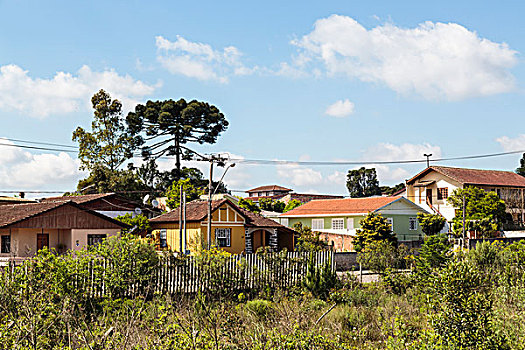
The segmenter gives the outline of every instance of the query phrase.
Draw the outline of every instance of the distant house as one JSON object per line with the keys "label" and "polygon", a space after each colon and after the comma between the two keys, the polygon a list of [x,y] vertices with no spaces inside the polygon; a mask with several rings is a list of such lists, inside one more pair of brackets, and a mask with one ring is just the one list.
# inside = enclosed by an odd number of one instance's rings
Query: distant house
{"label": "distant house", "polygon": [[119,234],[123,228],[128,228],[128,225],[91,210],[86,209],[71,201],[64,201],[60,202],[52,202],[8,205],[0,206],[0,257],[27,257],[32,256],[39,250],[45,247],[77,250],[87,245],[96,244],[106,237]]}
{"label": "distant house", "polygon": [[460,189],[468,187],[477,187],[489,191],[493,191],[497,193],[499,197],[506,202],[508,212],[511,213],[515,222],[521,223],[525,223],[525,178],[513,172],[505,171],[460,168],[436,166],[430,166],[419,173],[410,179],[406,181],[407,197],[413,202],[432,212],[442,214],[449,222],[454,218],[457,209],[448,203],[447,199],[455,189]]}
{"label": "distant house", "polygon": [[113,218],[128,214],[134,216],[141,212],[147,216],[151,213],[143,204],[132,201],[121,196],[115,193],[102,193],[100,194],[93,194],[74,196],[64,196],[43,198],[40,202],[51,202],[72,201],[86,209],[93,210],[97,212]]}
{"label": "distant house", "polygon": [[306,194],[294,193],[292,189],[289,189],[281,186],[275,185],[271,185],[267,186],[262,186],[246,191],[248,193],[248,197],[244,198],[251,200],[256,203],[262,198],[282,201],[286,204],[292,200],[297,200],[302,203],[306,203],[312,200],[321,199],[330,199],[343,198],[343,196],[335,195],[313,194]]}
{"label": "distant house", "polygon": [[[216,243],[218,247],[233,254],[248,253],[254,252],[261,247],[267,247],[273,250],[280,250],[285,248],[289,251],[293,250],[293,230],[283,226],[273,220],[268,219],[243,209],[228,199],[212,200],[212,227],[211,236],[212,246]],[[207,246],[207,211],[208,201],[198,200],[187,203],[186,208],[186,236],[180,231],[180,210],[174,210],[154,218],[150,220],[158,248],[166,248],[175,251],[196,252],[200,247]]]}
{"label": "distant house", "polygon": [[417,219],[418,213],[427,211],[403,197],[376,197],[321,200],[313,200],[279,216],[281,224],[290,227],[299,222],[317,232],[321,232],[321,237],[329,243],[334,244],[336,251],[348,251],[353,250],[352,241],[356,234],[356,229],[360,228],[360,221],[370,212],[379,213],[388,220],[399,241],[416,241],[422,239],[423,234]]}
{"label": "distant house", "polygon": [[268,185],[264,186],[261,186],[245,191],[248,194],[248,198],[257,201],[258,198],[265,197],[279,197],[283,196],[292,191],[292,190],[281,186],[275,185]]}

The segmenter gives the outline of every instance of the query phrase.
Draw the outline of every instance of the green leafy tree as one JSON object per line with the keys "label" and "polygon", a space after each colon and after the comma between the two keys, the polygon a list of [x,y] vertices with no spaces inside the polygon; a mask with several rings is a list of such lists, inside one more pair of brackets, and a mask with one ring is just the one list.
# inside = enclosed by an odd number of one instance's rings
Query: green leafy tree
{"label": "green leafy tree", "polygon": [[465,200],[465,213],[467,224],[466,230],[477,231],[481,237],[489,237],[495,235],[500,228],[502,224],[506,219],[506,206],[504,201],[500,199],[495,192],[487,192],[482,189],[475,187],[469,187],[462,189],[456,189],[448,199],[448,202],[455,207],[460,208],[457,215],[453,220],[453,229],[457,236],[462,233],[463,225],[462,220],[461,209],[463,206],[463,197]]}
{"label": "green leafy tree", "polygon": [[283,212],[287,212],[292,210],[302,205],[303,203],[298,200],[294,199],[291,199],[286,205],[283,210]]}
{"label": "green leafy tree", "polygon": [[447,220],[443,216],[436,214],[418,213],[417,218],[423,232],[427,235],[434,235],[439,233],[443,228]]}
{"label": "green leafy tree", "polygon": [[91,126],[92,131],[88,132],[79,126],[73,133],[72,140],[79,143],[79,152],[78,156],[81,162],[81,169],[87,169],[91,170],[98,167],[105,167],[112,171],[117,170],[124,162],[132,157],[132,153],[136,146],[133,139],[125,131],[122,114],[122,103],[118,100],[112,100],[110,95],[102,89],[93,96],[91,100],[94,111],[94,119]]}
{"label": "green leafy tree", "polygon": [[186,144],[191,143],[202,144],[206,143],[211,144],[215,143],[219,135],[227,129],[229,123],[218,108],[205,102],[193,100],[189,103],[182,99],[175,101],[170,99],[163,101],[149,101],[144,105],[140,104],[135,107],[135,111],[129,113],[126,119],[129,133],[133,136],[134,143],[142,147],[142,154],[145,159],[155,159],[164,155],[168,156],[174,155],[176,159],[175,166],[176,172],[181,173],[181,158],[189,159],[195,152]]}
{"label": "green leafy tree", "polygon": [[450,259],[452,257],[451,244],[445,234],[433,234],[425,237],[424,241],[419,250],[419,253],[416,259],[416,266],[420,267],[439,268],[443,267]]}
{"label": "green leafy tree", "polygon": [[377,240],[375,241],[370,241],[364,248],[359,251],[357,258],[357,262],[361,264],[366,268],[376,273],[383,274],[389,270],[397,269],[405,267],[406,259],[410,254],[409,249],[404,245],[400,245],[398,248],[393,242],[386,240]]}
{"label": "green leafy tree", "polygon": [[285,207],[285,203],[281,201],[276,201],[269,198],[261,198],[259,201],[259,206],[261,210],[277,212],[282,213]]}
{"label": "green leafy tree", "polygon": [[260,213],[261,210],[252,200],[248,199],[240,198],[238,204],[238,206],[249,211],[256,213]]}
{"label": "green leafy tree", "polygon": [[520,160],[520,166],[516,169],[516,173],[522,176],[525,176],[525,153],[523,153],[522,158]]}
{"label": "green leafy tree", "polygon": [[399,183],[399,184],[392,186],[380,186],[380,188],[381,194],[388,195],[392,195],[400,190],[405,188],[405,183]]}
{"label": "green leafy tree", "polygon": [[181,186],[186,195],[186,201],[189,202],[199,198],[204,192],[203,187],[198,187],[189,179],[185,179],[183,180],[178,180],[177,182],[173,182],[172,186],[167,193],[167,199],[166,203],[170,209],[174,209],[180,207],[180,190]]}
{"label": "green leafy tree", "polygon": [[356,170],[349,170],[347,176],[347,180],[346,185],[349,192],[350,197],[355,198],[367,197],[377,195],[381,195],[381,191],[375,168],[365,169],[367,168],[363,167]]}
{"label": "green leafy tree", "polygon": [[[128,225],[132,228],[136,227],[136,233],[144,234],[150,231],[151,227],[150,223],[148,219],[145,215],[137,215],[133,216],[132,214],[128,213],[121,216],[116,217],[116,219]],[[124,234],[130,230],[124,229],[122,231]]]}
{"label": "green leafy tree", "polygon": [[295,251],[301,251],[299,252],[310,251],[321,251],[326,250],[329,248],[328,244],[324,241],[320,239],[320,233],[312,231],[310,227],[305,225],[303,227],[302,223],[298,222],[293,226],[293,230],[297,233],[297,242],[295,246]]}
{"label": "green leafy tree", "polygon": [[372,242],[383,240],[394,244],[397,243],[397,239],[390,226],[386,218],[379,214],[371,212],[364,218],[360,222],[360,228],[356,230],[356,237],[354,241],[354,249],[359,252]]}
{"label": "green leafy tree", "polygon": [[148,192],[148,188],[137,176],[133,171],[128,169],[116,170],[113,171],[103,166],[96,166],[91,171],[88,177],[79,181],[77,185],[77,192],[83,194],[88,194],[114,192],[120,193],[125,197],[129,199],[142,202],[143,195]]}

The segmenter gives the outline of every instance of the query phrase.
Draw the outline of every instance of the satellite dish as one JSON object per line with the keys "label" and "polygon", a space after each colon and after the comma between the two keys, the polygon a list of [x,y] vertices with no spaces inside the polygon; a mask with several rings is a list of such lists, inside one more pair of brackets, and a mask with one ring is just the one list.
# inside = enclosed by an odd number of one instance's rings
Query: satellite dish
{"label": "satellite dish", "polygon": [[138,207],[134,209],[135,214],[138,215],[142,214],[142,212],[141,208],[138,208]]}
{"label": "satellite dish", "polygon": [[153,201],[152,199],[151,205],[156,208],[160,207],[159,206],[159,202],[155,199]]}
{"label": "satellite dish", "polygon": [[150,199],[150,195],[148,193],[143,199],[143,203],[146,204],[147,204],[148,200]]}

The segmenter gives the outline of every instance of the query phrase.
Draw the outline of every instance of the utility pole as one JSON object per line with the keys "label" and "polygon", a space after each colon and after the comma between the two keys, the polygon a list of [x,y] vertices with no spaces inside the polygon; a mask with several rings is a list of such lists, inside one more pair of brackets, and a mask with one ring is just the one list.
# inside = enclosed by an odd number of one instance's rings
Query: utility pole
{"label": "utility pole", "polygon": [[187,241],[186,222],[186,194],[184,190],[183,195],[183,254],[186,254],[187,248]]}
{"label": "utility pole", "polygon": [[212,186],[213,170],[213,166],[214,158],[211,154],[209,159],[210,165],[209,177],[208,192],[208,203],[207,224],[207,249],[209,250],[211,247],[211,240],[212,218]]}
{"label": "utility pole", "polygon": [[462,217],[463,225],[462,231],[463,247],[466,247],[466,231],[465,227],[466,221],[466,216],[465,199],[465,195],[463,195],[463,206],[462,210],[463,218]]}
{"label": "utility pole", "polygon": [[208,190],[208,214],[207,237],[207,249],[209,250],[211,247],[211,241],[212,219],[212,197],[215,193],[223,179],[228,169],[235,166],[235,163],[230,164],[226,169],[218,183],[214,191],[212,191],[213,179],[213,168],[214,162],[216,162],[223,166],[225,161],[229,160],[219,155],[210,155],[208,159],[210,163],[210,168]]}
{"label": "utility pole", "polygon": [[424,154],[424,155],[427,159],[427,169],[429,166],[429,158],[433,155],[431,154]]}
{"label": "utility pole", "polygon": [[182,223],[183,213],[183,185],[181,182],[179,192],[180,190],[179,197],[179,239],[180,253],[184,255],[183,246],[183,241],[182,243],[183,237],[183,227]]}

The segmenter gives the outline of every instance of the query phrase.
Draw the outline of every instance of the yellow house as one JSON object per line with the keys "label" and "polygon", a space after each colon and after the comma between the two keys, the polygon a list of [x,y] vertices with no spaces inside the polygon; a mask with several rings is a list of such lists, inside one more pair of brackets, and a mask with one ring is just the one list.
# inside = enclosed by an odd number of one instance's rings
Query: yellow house
{"label": "yellow house", "polygon": [[[294,231],[274,221],[240,208],[228,199],[212,201],[211,243],[232,254],[251,253],[262,247],[266,247],[275,251],[285,248],[289,251],[293,251],[294,241]],[[150,220],[157,247],[161,249],[169,249],[174,251],[190,253],[207,246],[207,229],[208,221],[207,214],[208,202],[204,200],[197,200],[186,204],[185,231],[183,218],[182,231],[180,225],[180,210],[177,209]]]}

